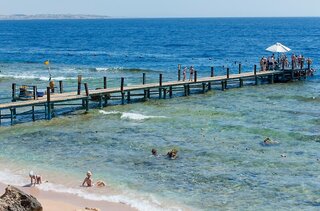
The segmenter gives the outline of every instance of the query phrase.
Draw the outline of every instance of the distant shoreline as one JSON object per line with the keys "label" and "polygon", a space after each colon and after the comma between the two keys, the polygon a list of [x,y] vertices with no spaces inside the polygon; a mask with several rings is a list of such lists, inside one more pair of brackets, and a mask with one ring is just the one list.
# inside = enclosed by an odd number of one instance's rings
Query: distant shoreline
{"label": "distant shoreline", "polygon": [[105,19],[109,19],[112,18],[108,16],[92,15],[84,15],[78,14],[80,15],[59,14],[46,14],[28,15],[20,14],[16,14],[14,15],[0,15],[0,20],[70,20],[83,20],[87,19],[88,20]]}
{"label": "distant shoreline", "polygon": [[70,14],[39,14],[31,15],[19,14],[16,14],[12,15],[0,15],[0,20],[96,20],[117,19],[256,19],[254,18],[261,19],[265,19],[282,18],[286,19],[295,18],[320,18],[319,16],[301,16],[293,17],[295,16],[283,17],[230,17],[123,17],[117,17],[98,15]]}

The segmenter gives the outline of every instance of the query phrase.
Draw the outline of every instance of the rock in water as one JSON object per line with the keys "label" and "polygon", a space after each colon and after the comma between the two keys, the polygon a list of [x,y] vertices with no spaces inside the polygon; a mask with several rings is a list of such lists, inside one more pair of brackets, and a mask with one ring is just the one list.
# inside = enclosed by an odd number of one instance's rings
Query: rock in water
{"label": "rock in water", "polygon": [[38,200],[34,197],[25,193],[18,189],[14,187],[9,185],[6,189],[4,194],[0,197],[0,210],[3,211],[42,211],[43,209],[41,205]]}

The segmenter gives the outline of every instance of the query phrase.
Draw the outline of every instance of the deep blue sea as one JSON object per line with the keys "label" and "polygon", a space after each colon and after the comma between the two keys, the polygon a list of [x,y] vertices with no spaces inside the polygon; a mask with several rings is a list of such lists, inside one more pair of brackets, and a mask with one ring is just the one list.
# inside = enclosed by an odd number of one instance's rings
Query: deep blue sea
{"label": "deep blue sea", "polygon": [[[314,76],[302,81],[254,86],[249,84],[241,89],[231,88],[223,92],[216,88],[210,92],[183,97],[176,96],[169,100],[152,99],[144,102],[93,109],[87,114],[77,110],[49,121],[30,122],[30,117],[17,119],[18,124],[11,127],[5,120],[0,128],[0,182],[23,185],[29,181],[27,175],[31,168],[50,181],[40,186],[41,189],[75,193],[85,198],[100,200],[123,202],[142,210],[319,210],[320,167],[320,78],[318,72]],[[194,66],[200,76],[210,76],[210,67],[214,66],[216,75],[225,74],[226,68],[231,68],[231,73],[236,73],[239,62],[243,67],[243,71],[252,71],[254,64],[258,65],[261,57],[272,55],[264,50],[278,41],[292,49],[292,53],[304,55],[313,59],[313,68],[319,70],[320,46],[320,18],[204,18],[200,19],[133,19],[0,21],[0,102],[9,102],[11,95],[11,83],[37,85],[42,90],[48,85],[49,73],[44,61],[49,60],[53,80],[64,80],[66,91],[76,91],[77,75],[81,74],[91,88],[101,87],[103,75],[108,77],[108,87],[120,86],[120,77],[125,77],[126,86],[141,83],[142,73],[146,73],[148,82],[157,81],[161,72],[165,81],[177,80],[177,65]],[[88,170],[93,172],[94,179],[101,179],[107,182],[108,189],[83,189],[78,186]],[[162,157],[156,158],[151,156],[151,148],[156,148],[161,155],[173,148],[178,149],[179,157],[175,160],[169,160]],[[280,143],[269,147],[261,144],[267,136]]]}

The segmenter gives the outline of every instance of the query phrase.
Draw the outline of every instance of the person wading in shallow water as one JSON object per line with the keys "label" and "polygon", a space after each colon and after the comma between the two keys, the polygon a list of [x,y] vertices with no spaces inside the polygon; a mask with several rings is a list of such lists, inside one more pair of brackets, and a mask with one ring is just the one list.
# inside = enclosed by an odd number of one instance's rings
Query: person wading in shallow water
{"label": "person wading in shallow water", "polygon": [[32,171],[30,171],[29,174],[30,180],[31,178],[31,185],[41,184],[42,182],[42,178],[41,176],[36,174]]}

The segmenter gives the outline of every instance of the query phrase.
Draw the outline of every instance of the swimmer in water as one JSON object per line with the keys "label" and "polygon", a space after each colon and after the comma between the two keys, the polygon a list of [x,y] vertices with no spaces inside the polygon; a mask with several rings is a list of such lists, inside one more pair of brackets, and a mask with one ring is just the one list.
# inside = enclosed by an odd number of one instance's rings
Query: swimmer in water
{"label": "swimmer in water", "polygon": [[177,156],[178,151],[175,149],[173,149],[167,153],[167,156],[171,159],[176,159],[178,155]]}
{"label": "swimmer in water", "polygon": [[279,142],[271,140],[268,136],[263,142],[264,145],[270,145],[279,144]]}

